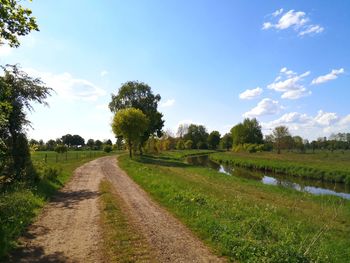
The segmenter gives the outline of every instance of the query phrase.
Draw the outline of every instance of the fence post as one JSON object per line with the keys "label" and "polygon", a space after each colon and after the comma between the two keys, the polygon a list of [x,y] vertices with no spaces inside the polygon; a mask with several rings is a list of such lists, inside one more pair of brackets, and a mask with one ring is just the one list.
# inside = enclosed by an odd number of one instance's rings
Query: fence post
{"label": "fence post", "polygon": [[47,163],[47,153],[45,153],[45,163]]}

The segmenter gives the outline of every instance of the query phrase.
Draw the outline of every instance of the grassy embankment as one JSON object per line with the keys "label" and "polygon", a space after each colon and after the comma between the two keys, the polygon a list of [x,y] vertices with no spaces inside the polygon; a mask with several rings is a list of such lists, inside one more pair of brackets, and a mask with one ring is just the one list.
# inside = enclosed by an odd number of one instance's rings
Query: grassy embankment
{"label": "grassy embankment", "polygon": [[[67,154],[67,161],[65,158],[65,154],[56,159],[56,152],[35,152],[32,157],[33,162],[40,179],[36,183],[17,184],[10,188],[0,192],[0,258],[6,255],[7,252],[16,245],[16,240],[30,223],[33,221],[40,210],[51,196],[68,181],[75,169],[85,163],[95,158],[106,155],[105,153],[101,151],[90,154],[90,152],[79,151],[78,154],[74,151]],[[44,163],[45,156],[47,153],[47,164]]]}
{"label": "grassy embankment", "polygon": [[137,230],[127,214],[124,202],[118,195],[113,192],[113,187],[108,181],[103,181],[100,186],[101,198],[101,222],[103,237],[103,252],[110,263],[111,262],[156,262],[149,246],[146,240]]}
{"label": "grassy embankment", "polygon": [[217,162],[235,165],[241,167],[266,171],[295,176],[305,178],[321,180],[331,182],[337,182],[350,184],[350,152],[341,153],[319,152],[314,154],[310,153],[305,154],[291,153],[287,153],[277,154],[272,152],[250,153],[243,153],[223,152],[210,155],[210,159]]}
{"label": "grassy embankment", "polygon": [[125,155],[119,157],[119,163],[122,168],[157,201],[169,210],[193,231],[218,254],[226,256],[232,261],[252,262],[350,262],[350,202],[336,197],[324,196],[314,196],[309,194],[262,184],[258,182],[226,175],[207,168],[191,166],[183,162],[181,152],[168,152],[155,156],[146,156],[137,159],[131,160]]}

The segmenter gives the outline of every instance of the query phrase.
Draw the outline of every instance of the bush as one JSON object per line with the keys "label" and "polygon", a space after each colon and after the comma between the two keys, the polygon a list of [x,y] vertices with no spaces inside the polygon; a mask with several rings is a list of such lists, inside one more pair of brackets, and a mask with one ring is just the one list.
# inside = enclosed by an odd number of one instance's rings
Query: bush
{"label": "bush", "polygon": [[200,142],[197,144],[197,148],[200,149],[208,149],[208,144],[205,142]]}
{"label": "bush", "polygon": [[62,154],[66,152],[67,152],[68,148],[67,150],[67,146],[63,145],[58,145],[55,147],[55,151],[58,153],[61,153]]}
{"label": "bush", "polygon": [[112,151],[112,146],[108,145],[105,145],[103,149],[104,152],[109,153]]}

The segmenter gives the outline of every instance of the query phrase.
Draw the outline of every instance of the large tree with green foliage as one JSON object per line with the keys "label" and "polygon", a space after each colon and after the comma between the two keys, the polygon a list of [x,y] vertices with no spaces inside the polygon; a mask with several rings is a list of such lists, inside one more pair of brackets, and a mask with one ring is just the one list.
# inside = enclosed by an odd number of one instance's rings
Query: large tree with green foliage
{"label": "large tree with green foliage", "polygon": [[259,122],[254,118],[253,119],[246,118],[243,122],[236,125],[231,129],[231,133],[234,145],[245,144],[245,143],[254,144],[262,144],[263,142],[263,136]]}
{"label": "large tree with green foliage", "polygon": [[231,147],[232,149],[233,141],[231,133],[227,133],[222,137],[220,142],[221,146],[222,149],[226,149],[228,151]]}
{"label": "large tree with green foliage", "polygon": [[44,101],[50,94],[51,89],[44,86],[44,83],[39,79],[30,77],[24,72],[20,70],[15,66],[7,66],[2,68],[4,71],[4,75],[0,77],[0,102],[3,121],[1,122],[0,131],[0,140],[3,142],[5,150],[0,167],[0,173],[8,179],[19,179],[25,176],[27,172],[27,168],[31,166],[28,143],[25,133],[25,129],[30,123],[26,116],[26,111],[32,111],[33,109],[31,103],[48,104]]}
{"label": "large tree with green foliage", "polygon": [[132,107],[141,110],[147,117],[149,121],[148,125],[143,134],[140,134],[140,151],[142,155],[142,147],[151,135],[156,135],[161,138],[162,134],[162,129],[164,125],[163,115],[157,110],[158,104],[161,98],[159,94],[155,95],[153,93],[150,86],[142,82],[134,81],[130,81],[123,84],[119,90],[117,95],[112,95],[112,99],[109,105],[110,110],[115,113],[123,109]]}
{"label": "large tree with green foliage", "polygon": [[185,141],[190,140],[193,142],[192,147],[193,148],[197,148],[202,145],[207,144],[208,134],[206,130],[205,126],[201,125],[190,124],[187,129],[187,131],[183,136],[183,138]]}
{"label": "large tree with green foliage", "polygon": [[285,126],[277,126],[273,131],[272,136],[275,147],[277,149],[277,153],[279,154],[281,153],[281,149],[287,148],[291,137],[288,128]]}
{"label": "large tree with green foliage", "polygon": [[149,120],[145,114],[141,110],[133,108],[127,108],[118,111],[115,115],[112,124],[112,129],[116,136],[123,136],[127,143],[129,148],[129,155],[132,159],[132,147],[138,143],[139,143],[142,136],[146,130],[149,126]]}
{"label": "large tree with green foliage", "polygon": [[35,17],[32,16],[32,12],[30,9],[26,8],[19,4],[20,1],[12,0],[0,0],[0,45],[1,45],[7,42],[11,47],[18,47],[20,44],[18,38],[19,36],[23,36],[28,34],[34,30],[38,31],[38,26]]}
{"label": "large tree with green foliage", "polygon": [[218,146],[220,142],[221,134],[217,131],[213,131],[209,134],[208,139],[208,144],[210,149],[215,149],[213,150],[217,149]]}

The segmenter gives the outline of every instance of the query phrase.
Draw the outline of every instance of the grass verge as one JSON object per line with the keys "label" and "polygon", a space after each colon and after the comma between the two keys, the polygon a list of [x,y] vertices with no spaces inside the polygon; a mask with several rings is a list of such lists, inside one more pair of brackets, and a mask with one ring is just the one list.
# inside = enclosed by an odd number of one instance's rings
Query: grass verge
{"label": "grass verge", "polygon": [[118,195],[113,192],[113,187],[108,181],[102,181],[100,185],[101,199],[101,223],[103,235],[103,252],[107,257],[109,262],[156,262],[150,251],[150,249],[146,240],[137,230],[133,225],[132,222],[125,211],[125,205],[122,199]]}
{"label": "grass verge", "polygon": [[142,158],[131,160],[126,156],[119,156],[119,164],[125,171],[157,201],[169,210],[211,247],[220,255],[228,257],[231,261],[250,262],[349,262],[350,256],[350,202],[339,198],[326,196],[313,196],[309,194],[262,184],[254,181],[225,175],[210,169],[188,165],[178,158],[177,154],[167,153],[156,156],[146,156]]}
{"label": "grass verge", "polygon": [[[37,152],[32,156],[33,162],[38,174],[39,179],[35,182],[30,184],[26,183],[18,183],[10,188],[1,190],[0,195],[0,259],[6,260],[6,254],[17,245],[16,241],[30,223],[31,224],[50,197],[68,181],[76,168],[87,162],[92,160],[97,157],[107,155],[101,151],[95,154],[95,156],[86,155],[80,158],[73,158],[56,162],[55,158],[47,159],[47,164],[42,161],[45,153]],[[46,154],[56,154],[48,152]]]}
{"label": "grass verge", "polygon": [[310,153],[306,154],[288,153],[279,154],[273,153],[255,153],[251,154],[247,153],[239,153],[225,152],[223,153],[215,153],[210,155],[210,159],[217,162],[235,165],[235,166],[284,174],[295,176],[303,178],[314,179],[330,182],[334,182],[350,184],[350,153],[342,154],[340,153],[336,154],[320,153],[314,154]]}

